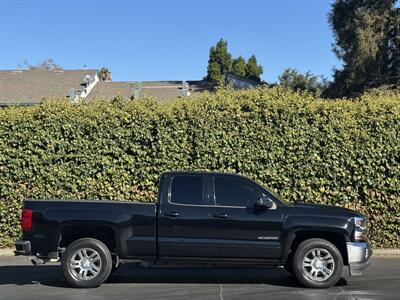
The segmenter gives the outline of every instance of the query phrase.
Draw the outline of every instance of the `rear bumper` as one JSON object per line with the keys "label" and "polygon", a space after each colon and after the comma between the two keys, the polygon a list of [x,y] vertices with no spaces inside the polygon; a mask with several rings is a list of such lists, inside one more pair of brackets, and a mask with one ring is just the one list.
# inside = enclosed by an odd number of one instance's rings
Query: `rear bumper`
{"label": "rear bumper", "polygon": [[368,244],[369,243],[356,243],[348,242],[347,245],[348,260],[349,264],[350,275],[361,275],[363,270],[364,270],[368,267],[370,263],[370,259],[372,254],[372,250]]}
{"label": "rear bumper", "polygon": [[30,241],[22,240],[17,240],[15,244],[15,248],[16,250],[14,252],[16,256],[24,255],[28,256],[31,255],[31,243]]}

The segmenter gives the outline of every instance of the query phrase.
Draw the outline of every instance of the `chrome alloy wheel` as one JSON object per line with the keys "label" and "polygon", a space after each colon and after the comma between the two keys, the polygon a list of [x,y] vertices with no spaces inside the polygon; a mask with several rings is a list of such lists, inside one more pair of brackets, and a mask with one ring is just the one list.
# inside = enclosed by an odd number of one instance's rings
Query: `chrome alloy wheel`
{"label": "chrome alloy wheel", "polygon": [[76,251],[75,251],[70,260],[70,268],[72,275],[76,278],[80,280],[90,280],[96,277],[99,273],[101,269],[102,265],[101,257],[98,252],[90,248],[82,248]]}
{"label": "chrome alloy wheel", "polygon": [[306,276],[310,279],[314,281],[318,281],[319,282],[324,281],[331,277],[334,272],[335,268],[335,263],[333,258],[329,251],[325,249],[321,248],[313,248],[307,252],[303,259],[302,266],[303,271]]}

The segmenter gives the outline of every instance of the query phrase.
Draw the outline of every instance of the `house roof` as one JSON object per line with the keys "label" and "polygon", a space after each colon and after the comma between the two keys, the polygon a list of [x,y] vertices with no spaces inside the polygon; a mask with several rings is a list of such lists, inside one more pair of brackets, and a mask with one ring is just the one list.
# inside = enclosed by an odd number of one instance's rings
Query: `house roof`
{"label": "house roof", "polygon": [[[77,95],[85,89],[86,85],[85,79],[87,75],[94,76],[97,74],[97,70],[50,70],[34,69],[32,70],[0,70],[0,106],[6,106],[15,104],[24,105],[31,105],[39,103],[46,98],[56,98],[69,97],[72,91]],[[166,101],[183,95],[182,90],[183,86],[181,81],[158,81],[128,82],[101,81],[97,82],[93,82],[92,88],[87,90],[86,99],[90,101],[96,98],[108,99],[118,96],[129,99],[133,98],[135,89],[140,85],[141,89],[138,97],[152,97],[159,101]],[[216,84],[208,81],[199,80],[201,81],[188,81],[190,95],[204,91],[213,91]]]}
{"label": "house roof", "polygon": [[0,70],[0,105],[25,104],[34,104],[38,103],[44,98],[68,97],[71,91],[80,92],[84,87],[84,82],[86,75],[96,76],[98,70],[50,70],[34,69],[32,70]]}
{"label": "house roof", "polygon": [[[152,97],[161,102],[182,96],[182,81],[144,81],[140,83],[142,91],[140,93],[140,97]],[[105,81],[103,82],[98,82],[89,94],[86,99],[90,101],[97,98],[111,98],[119,95],[125,98],[129,99],[133,97],[135,89],[139,86],[139,82],[125,82]],[[211,91],[215,88],[215,84],[207,81],[186,81],[189,85],[189,90],[191,94],[201,92],[206,90]]]}
{"label": "house roof", "polygon": [[111,98],[117,96],[121,96],[124,98],[130,98],[133,94],[133,90],[134,88],[131,82],[123,82],[103,81],[99,81],[93,88],[89,94],[86,98],[88,100],[92,100],[98,98]]}

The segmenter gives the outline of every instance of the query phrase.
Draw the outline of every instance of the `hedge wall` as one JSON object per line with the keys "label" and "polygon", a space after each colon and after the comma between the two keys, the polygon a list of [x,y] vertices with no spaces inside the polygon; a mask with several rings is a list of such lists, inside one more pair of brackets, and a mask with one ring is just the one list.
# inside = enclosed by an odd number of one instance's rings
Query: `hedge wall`
{"label": "hedge wall", "polygon": [[87,104],[73,105],[61,100],[48,102],[32,107],[15,107],[0,110],[0,244],[5,247],[18,237],[20,208],[24,197],[39,198],[104,199],[155,201],[156,185],[160,173],[169,170],[215,170],[241,173],[269,187],[288,201],[296,200],[345,206],[365,213],[370,218],[372,243],[376,246],[400,247],[400,96],[365,96],[356,100],[340,100],[330,101],[314,98],[306,93],[295,93],[279,88],[263,88],[244,91],[220,90],[215,94],[205,94],[192,99],[178,99],[161,105],[151,100],[135,101],[97,101]]}

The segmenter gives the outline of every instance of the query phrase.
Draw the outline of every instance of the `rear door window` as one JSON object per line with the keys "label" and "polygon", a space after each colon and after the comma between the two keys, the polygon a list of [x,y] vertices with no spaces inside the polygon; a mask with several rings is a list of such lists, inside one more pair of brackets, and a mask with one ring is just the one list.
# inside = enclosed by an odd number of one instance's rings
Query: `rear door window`
{"label": "rear door window", "polygon": [[176,176],[172,178],[171,187],[171,196],[170,200],[172,203],[190,205],[203,205],[203,176]]}

